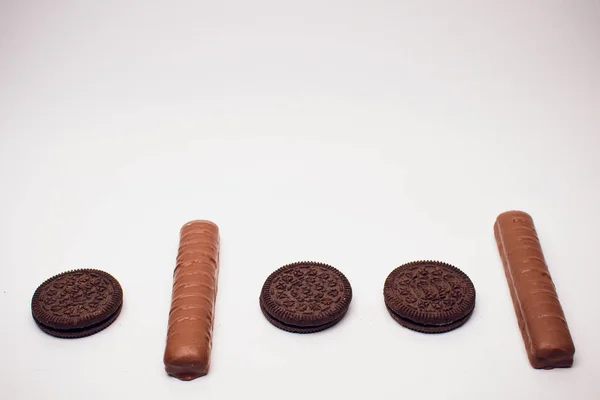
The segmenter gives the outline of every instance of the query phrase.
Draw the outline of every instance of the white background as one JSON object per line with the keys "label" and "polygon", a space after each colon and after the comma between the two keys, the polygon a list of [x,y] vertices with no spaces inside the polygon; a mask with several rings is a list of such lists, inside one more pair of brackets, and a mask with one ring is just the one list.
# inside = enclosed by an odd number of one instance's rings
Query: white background
{"label": "white background", "polygon": [[[189,1],[14,2],[0,1],[0,399],[341,399],[345,398],[494,399],[597,399],[600,315],[598,311],[600,168],[600,4],[596,1]],[[577,349],[574,368],[549,371],[534,370],[528,364],[493,235],[495,215],[514,208],[532,213]],[[186,383],[166,376],[162,361],[179,227],[195,218],[211,219],[221,227],[222,255],[211,370],[208,376]],[[387,315],[381,292],[386,275],[399,264],[418,259],[438,259],[458,266],[472,278],[478,294],[474,316],[464,327],[443,335],[424,335],[402,328]],[[263,280],[277,267],[300,259],[330,263],[347,274],[355,295],[349,313],[338,326],[313,336],[290,334],[270,326],[259,310],[258,297]],[[103,269],[120,279],[125,295],[123,312],[113,326],[94,336],[77,340],[58,340],[39,331],[30,315],[30,298],[39,283],[58,272],[84,267]]]}

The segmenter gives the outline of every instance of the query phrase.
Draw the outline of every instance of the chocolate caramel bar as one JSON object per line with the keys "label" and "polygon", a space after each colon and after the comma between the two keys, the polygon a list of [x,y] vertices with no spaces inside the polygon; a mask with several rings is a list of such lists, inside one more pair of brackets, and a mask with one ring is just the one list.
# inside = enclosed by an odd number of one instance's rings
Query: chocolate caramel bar
{"label": "chocolate caramel bar", "polygon": [[495,236],[507,279],[515,311],[530,363],[535,368],[551,369],[558,367],[572,367],[575,349],[569,329],[543,254],[539,239],[531,216],[522,211],[509,211],[498,216],[494,228]]}
{"label": "chocolate caramel bar", "polygon": [[217,284],[219,260],[219,231],[216,225],[208,221],[191,221],[183,226],[180,233],[180,243],[174,275],[172,297],[164,359],[165,369],[168,374],[182,380],[191,380],[207,374],[209,370]]}

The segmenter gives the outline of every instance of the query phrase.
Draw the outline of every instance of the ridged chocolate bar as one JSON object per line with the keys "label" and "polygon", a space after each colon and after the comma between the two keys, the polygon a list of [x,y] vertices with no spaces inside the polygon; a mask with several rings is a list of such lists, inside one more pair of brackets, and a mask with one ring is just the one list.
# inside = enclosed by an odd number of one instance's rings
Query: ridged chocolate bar
{"label": "ridged chocolate bar", "polygon": [[181,380],[191,380],[207,374],[209,370],[217,284],[219,259],[219,229],[214,223],[207,221],[191,221],[183,226],[180,233],[180,243],[174,275],[172,298],[164,360],[165,368],[167,373]]}
{"label": "ridged chocolate bar", "polygon": [[495,235],[519,325],[531,365],[535,368],[543,368],[547,369],[572,366],[575,349],[571,335],[542,251],[532,218],[527,213],[519,211],[509,211],[498,216],[494,228]]}

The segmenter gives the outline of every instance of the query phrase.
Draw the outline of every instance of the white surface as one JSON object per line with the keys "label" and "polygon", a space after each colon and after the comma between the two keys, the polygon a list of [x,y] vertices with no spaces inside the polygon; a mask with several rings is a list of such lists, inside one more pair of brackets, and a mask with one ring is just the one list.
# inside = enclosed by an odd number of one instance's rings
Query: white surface
{"label": "white surface", "polygon": [[[327,2],[205,1],[1,2],[0,9],[0,296],[1,331],[0,399],[222,399],[399,398],[440,399],[597,399],[600,315],[597,308],[600,144],[600,6],[597,1],[409,2],[368,0]],[[495,215],[515,207],[532,213],[578,350],[573,369],[538,371],[529,367],[493,236]],[[162,360],[179,226],[194,218],[209,218],[221,226],[222,254],[212,366],[209,376],[187,383],[165,376]],[[444,335],[424,335],[402,328],[387,315],[381,296],[385,276],[401,263],[424,258],[444,260],[458,266],[473,279],[478,295],[475,315],[463,328]],[[337,327],[315,335],[293,335],[274,328],[262,317],[257,301],[261,285],[270,272],[286,263],[306,259],[330,263],[345,272],[355,290],[350,312]],[[100,268],[118,277],[125,291],[124,310],[115,325],[92,337],[72,341],[55,339],[38,331],[30,315],[30,295],[43,280],[61,271],[83,267]]]}

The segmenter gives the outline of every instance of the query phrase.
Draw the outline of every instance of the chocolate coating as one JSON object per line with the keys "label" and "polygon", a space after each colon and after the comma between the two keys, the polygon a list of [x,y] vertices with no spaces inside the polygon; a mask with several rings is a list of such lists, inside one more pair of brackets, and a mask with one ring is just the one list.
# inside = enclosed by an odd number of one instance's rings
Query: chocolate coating
{"label": "chocolate coating", "polygon": [[518,321],[530,363],[535,368],[543,368],[547,369],[572,366],[575,347],[566,320],[547,266],[531,216],[521,211],[509,211],[498,216],[494,228],[495,235]]}
{"label": "chocolate coating", "polygon": [[174,273],[172,298],[164,360],[165,368],[167,373],[181,380],[191,380],[207,374],[210,366],[210,356],[212,344],[212,336],[214,320],[214,310],[217,291],[218,266],[219,262],[219,238],[218,227],[210,221],[191,221],[183,226],[180,233],[180,246],[177,259],[177,263]]}

